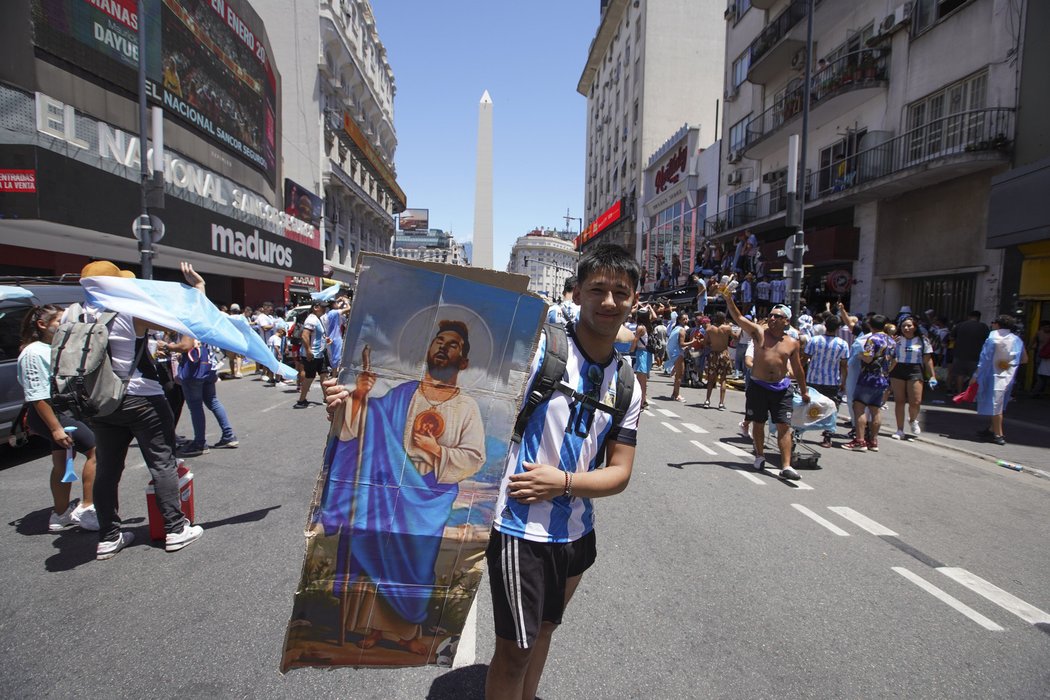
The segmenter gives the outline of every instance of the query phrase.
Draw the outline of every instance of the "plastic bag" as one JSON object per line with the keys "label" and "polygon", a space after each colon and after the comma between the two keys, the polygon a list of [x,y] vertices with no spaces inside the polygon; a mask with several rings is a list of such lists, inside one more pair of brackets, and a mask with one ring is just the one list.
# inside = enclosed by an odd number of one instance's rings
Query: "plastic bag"
{"label": "plastic bag", "polygon": [[803,403],[800,393],[795,393],[793,397],[793,407],[791,423],[792,427],[801,430],[834,430],[837,416],[837,406],[831,399],[812,389],[809,393],[810,399],[809,403]]}

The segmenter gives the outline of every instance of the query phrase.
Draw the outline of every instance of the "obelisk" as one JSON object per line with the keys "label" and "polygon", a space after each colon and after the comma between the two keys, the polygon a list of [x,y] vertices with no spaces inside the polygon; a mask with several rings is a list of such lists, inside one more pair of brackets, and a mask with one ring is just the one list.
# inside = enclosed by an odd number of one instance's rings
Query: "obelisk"
{"label": "obelisk", "polygon": [[492,100],[487,90],[480,99],[477,142],[476,180],[473,240],[473,258],[470,263],[474,267],[493,269],[493,173],[492,150]]}

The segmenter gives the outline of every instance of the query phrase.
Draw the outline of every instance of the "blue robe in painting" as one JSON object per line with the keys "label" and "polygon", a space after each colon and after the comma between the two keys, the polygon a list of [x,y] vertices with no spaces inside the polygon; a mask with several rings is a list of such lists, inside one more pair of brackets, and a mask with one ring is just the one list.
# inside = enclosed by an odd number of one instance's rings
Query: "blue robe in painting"
{"label": "blue robe in painting", "polygon": [[362,574],[378,586],[378,594],[407,622],[423,624],[435,578],[435,566],[445,526],[458,492],[458,484],[438,484],[436,472],[421,476],[408,457],[403,444],[406,417],[419,381],[401,384],[382,397],[367,400],[365,426],[362,437],[344,441],[333,437],[325,454],[327,475],[317,516],[327,536],[339,535],[334,594],[339,597]]}

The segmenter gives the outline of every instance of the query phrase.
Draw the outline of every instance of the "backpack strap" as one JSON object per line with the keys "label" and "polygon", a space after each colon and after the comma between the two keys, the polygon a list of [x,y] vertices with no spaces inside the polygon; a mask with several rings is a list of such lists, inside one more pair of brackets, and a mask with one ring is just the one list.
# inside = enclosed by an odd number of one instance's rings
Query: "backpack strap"
{"label": "backpack strap", "polygon": [[520,443],[525,429],[531,416],[540,405],[548,400],[561,383],[567,363],[568,353],[568,338],[564,327],[555,323],[545,322],[543,329],[546,340],[544,355],[537,373],[527,392],[525,403],[517,417],[511,440],[515,443]]}

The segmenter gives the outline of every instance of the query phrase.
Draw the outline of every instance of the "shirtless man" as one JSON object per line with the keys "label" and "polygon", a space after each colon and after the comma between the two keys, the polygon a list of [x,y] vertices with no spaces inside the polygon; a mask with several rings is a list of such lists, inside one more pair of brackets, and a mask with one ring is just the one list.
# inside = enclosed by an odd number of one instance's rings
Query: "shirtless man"
{"label": "shirtless man", "polygon": [[750,383],[746,395],[746,419],[753,421],[752,434],[755,451],[754,469],[759,472],[764,466],[764,435],[767,418],[776,423],[778,434],[777,439],[781,454],[781,478],[799,481],[800,475],[791,467],[792,441],[790,426],[792,407],[791,379],[788,375],[789,361],[794,376],[799,383],[803,403],[810,402],[800,357],[800,343],[785,333],[791,313],[790,308],[782,304],[774,305],[768,315],[768,325],[765,329],[746,318],[734,302],[730,291],[726,290],[722,292],[733,320],[754,339],[754,361]]}
{"label": "shirtless man", "polygon": [[711,322],[705,326],[707,346],[709,350],[706,367],[706,375],[707,393],[704,407],[709,409],[711,396],[716,382],[719,386],[719,401],[718,410],[727,410],[724,403],[726,391],[726,380],[733,367],[728,348],[732,332],[731,326],[726,323],[726,316],[724,312],[718,311],[711,318]]}

